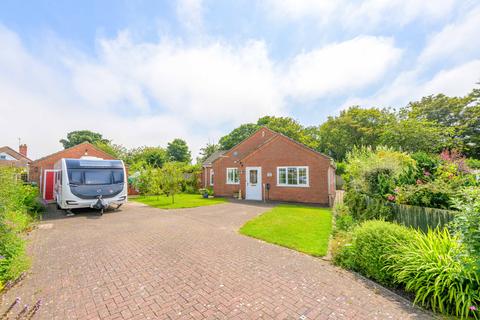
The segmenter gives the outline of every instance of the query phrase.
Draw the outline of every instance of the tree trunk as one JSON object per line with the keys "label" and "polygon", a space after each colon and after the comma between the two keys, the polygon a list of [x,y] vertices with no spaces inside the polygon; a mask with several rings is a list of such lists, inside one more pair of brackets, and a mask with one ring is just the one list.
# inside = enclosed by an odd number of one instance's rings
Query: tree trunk
{"label": "tree trunk", "polygon": [[172,194],[172,204],[176,203],[175,202],[174,198],[174,194]]}

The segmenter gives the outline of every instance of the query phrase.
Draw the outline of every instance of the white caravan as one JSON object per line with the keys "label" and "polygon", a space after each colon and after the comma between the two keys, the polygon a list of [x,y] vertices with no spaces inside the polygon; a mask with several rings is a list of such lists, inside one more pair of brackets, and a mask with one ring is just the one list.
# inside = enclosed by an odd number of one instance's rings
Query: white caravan
{"label": "white caravan", "polygon": [[118,208],[127,201],[128,188],[124,163],[120,160],[104,160],[100,158],[90,157],[84,157],[80,159],[73,159],[63,158],[56,162],[54,167],[55,171],[54,195],[58,208],[68,210],[78,208],[94,208],[100,210],[101,214],[109,206],[114,205]]}

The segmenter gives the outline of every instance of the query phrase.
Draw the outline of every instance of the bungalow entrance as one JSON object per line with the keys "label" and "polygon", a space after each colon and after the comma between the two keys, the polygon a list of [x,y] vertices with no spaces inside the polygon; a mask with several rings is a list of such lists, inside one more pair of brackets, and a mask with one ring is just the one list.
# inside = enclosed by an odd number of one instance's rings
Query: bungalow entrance
{"label": "bungalow entrance", "polygon": [[245,198],[248,200],[262,200],[262,176],[261,167],[246,167],[246,193]]}

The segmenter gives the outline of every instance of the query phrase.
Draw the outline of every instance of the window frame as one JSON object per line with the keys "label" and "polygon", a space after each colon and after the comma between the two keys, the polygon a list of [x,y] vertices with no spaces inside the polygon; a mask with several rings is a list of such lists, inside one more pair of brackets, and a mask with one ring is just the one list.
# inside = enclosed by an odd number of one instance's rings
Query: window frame
{"label": "window frame", "polygon": [[[228,167],[230,168],[226,168],[226,184],[231,185],[239,185],[240,183],[240,172],[238,168],[234,167]],[[237,176],[238,180],[237,182],[229,180],[229,171],[231,170],[235,170],[237,172]]]}
{"label": "window frame", "polygon": [[209,174],[209,180],[210,186],[213,186],[214,184],[214,170],[212,169],[210,169]]}
{"label": "window frame", "polygon": [[[280,166],[278,167],[277,168],[277,176],[276,178],[278,187],[295,187],[306,188],[310,187],[309,172],[309,167],[307,166]],[[288,181],[288,170],[294,168],[292,169],[296,169],[297,175],[296,173],[297,179],[297,184],[289,184]],[[305,169],[306,173],[306,184],[300,184],[299,168],[300,169]],[[280,171],[281,169],[285,169],[285,183],[280,183]]]}

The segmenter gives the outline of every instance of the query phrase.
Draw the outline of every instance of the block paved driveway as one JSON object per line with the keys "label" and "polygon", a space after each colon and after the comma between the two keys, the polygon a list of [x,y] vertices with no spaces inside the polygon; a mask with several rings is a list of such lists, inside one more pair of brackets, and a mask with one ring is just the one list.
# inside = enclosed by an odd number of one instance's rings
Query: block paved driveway
{"label": "block paved driveway", "polygon": [[30,250],[33,256],[33,265],[27,277],[19,284],[6,293],[2,301],[2,312],[18,295],[24,303],[32,304],[39,299],[43,299],[43,305],[35,317],[41,319],[298,319],[431,319],[431,315],[412,306],[401,298],[385,290],[331,265],[326,261],[240,235],[236,231],[245,222],[269,208],[259,204],[233,203],[189,209],[165,211],[130,202],[122,211],[108,213],[101,217],[86,213],[70,218],[46,220],[30,235],[31,241]]}

